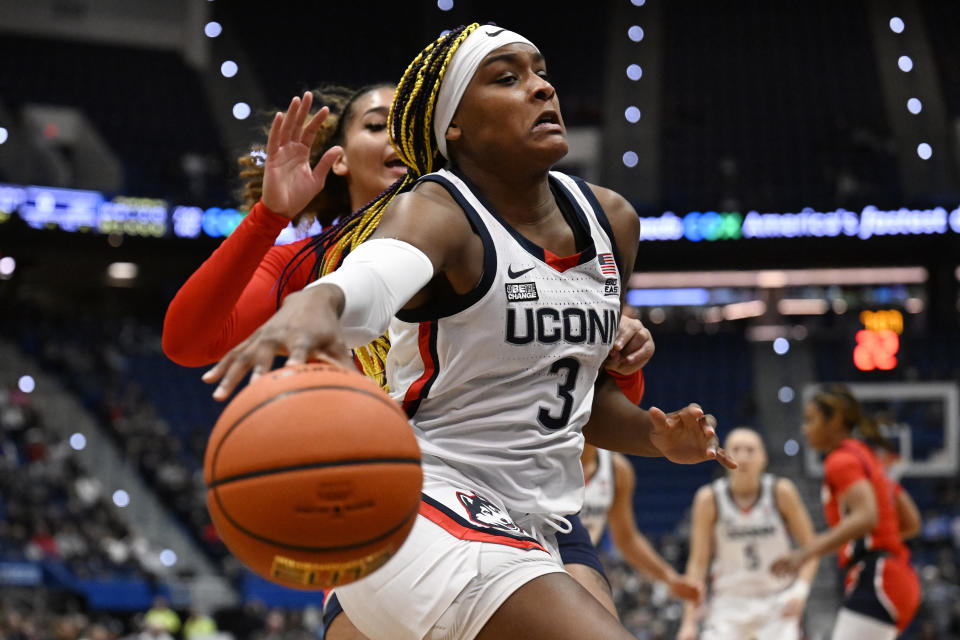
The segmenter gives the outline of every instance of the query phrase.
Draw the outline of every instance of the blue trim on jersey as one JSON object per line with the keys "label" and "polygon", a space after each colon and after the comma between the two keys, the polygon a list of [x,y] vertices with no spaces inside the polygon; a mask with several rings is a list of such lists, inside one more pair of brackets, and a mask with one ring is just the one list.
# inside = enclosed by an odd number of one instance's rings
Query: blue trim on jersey
{"label": "blue trim on jersey", "polygon": [[615,236],[604,209],[600,204],[592,190],[586,182],[580,178],[575,176],[569,176],[578,186],[583,194],[594,210],[599,224],[607,235],[612,247],[614,257],[620,273],[629,276],[632,271],[632,264],[630,271],[624,271],[620,255]]}
{"label": "blue trim on jersey", "polygon": [[416,398],[407,406],[406,411],[408,418],[413,418],[417,412],[422,401],[427,398],[432,386],[438,378],[440,369],[439,358],[437,348],[438,322],[428,322],[430,329],[430,333],[428,339],[428,350],[433,366],[433,370],[430,376],[420,390]]}
{"label": "blue trim on jersey", "polygon": [[[501,226],[508,231],[523,249],[548,266],[555,268],[547,262],[545,250],[525,237],[503,218],[479,190],[464,174],[455,169],[451,171],[462,180],[467,187]],[[584,264],[594,259],[597,254],[595,240],[591,232],[591,226],[579,204],[555,177],[549,176],[550,183],[560,187],[572,209],[583,233],[588,241],[587,245],[580,251],[577,266]]]}
{"label": "blue trim on jersey", "polygon": [[477,302],[489,291],[495,277],[497,266],[497,253],[491,237],[480,216],[473,207],[463,196],[457,187],[441,175],[429,174],[422,177],[418,181],[432,181],[446,189],[463,210],[471,226],[482,242],[484,254],[482,276],[475,288],[463,295],[455,294],[438,302],[428,303],[415,309],[401,310],[395,315],[399,320],[412,323],[433,320],[454,315],[465,310]]}
{"label": "blue trim on jersey", "polygon": [[319,640],[325,640],[327,631],[335,618],[344,611],[335,593],[330,593],[324,604],[322,614],[322,620],[323,626]]}
{"label": "blue trim on jersey", "polygon": [[589,535],[578,514],[565,516],[570,523],[572,528],[569,533],[557,532],[556,537],[560,557],[564,564],[579,564],[587,566],[598,572],[609,585],[609,580],[600,561],[597,548],[593,545]]}
{"label": "blue trim on jersey", "polygon": [[458,524],[467,528],[475,530],[494,537],[498,536],[520,541],[535,543],[540,548],[541,543],[536,539],[530,536],[526,535],[513,534],[507,531],[493,527],[484,526],[468,520],[445,505],[426,494],[421,494],[421,500],[436,509],[453,520]]}

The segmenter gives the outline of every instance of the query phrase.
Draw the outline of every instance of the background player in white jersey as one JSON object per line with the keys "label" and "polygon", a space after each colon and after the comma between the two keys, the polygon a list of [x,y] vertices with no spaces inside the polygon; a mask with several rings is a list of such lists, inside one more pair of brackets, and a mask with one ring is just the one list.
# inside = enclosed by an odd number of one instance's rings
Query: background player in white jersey
{"label": "background player in white jersey", "polygon": [[[375,573],[338,591],[342,605],[361,632],[374,639],[441,638],[631,638],[624,628],[566,573],[552,554],[552,529],[564,528],[563,514],[578,511],[582,497],[581,432],[600,446],[687,463],[713,459],[736,466],[716,444],[713,421],[695,404],[670,415],[633,406],[609,378],[594,385],[616,329],[621,278],[634,264],[640,221],[620,195],[548,171],[568,150],[555,92],[545,77],[544,58],[529,41],[502,28],[472,25],[447,33],[417,56],[400,83],[390,117],[398,155],[422,179],[411,192],[409,179],[393,190],[346,220],[321,242],[360,230],[346,257],[334,255],[320,269],[343,265],[313,287],[288,297],[280,311],[204,376],[209,382],[223,377],[214,397],[225,398],[247,370],[264,373],[280,351],[294,364],[314,355],[343,361],[343,346],[368,343],[391,325],[387,375],[391,393],[405,404],[424,453],[424,502],[410,538],[397,555]],[[440,149],[454,170],[436,172]]]}
{"label": "background player in white jersey", "polygon": [[792,481],[766,474],[767,456],[761,437],[755,430],[740,427],[730,432],[723,444],[737,459],[739,466],[724,477],[700,488],[694,499],[687,575],[702,584],[709,575],[709,590],[703,627],[698,637],[698,619],[701,613],[695,605],[686,604],[678,640],[794,640],[799,637],[801,616],[817,566],[817,559],[806,561],[796,577],[777,578],[769,570],[773,562],[791,549],[791,536],[797,545],[806,545],[814,536],[811,519]]}
{"label": "background player in white jersey", "polygon": [[[674,597],[698,603],[702,593],[700,585],[693,580],[679,574],[654,548],[642,533],[638,530],[632,503],[636,479],[632,464],[624,455],[585,444],[581,460],[586,480],[583,504],[580,514],[581,521],[588,532],[594,545],[599,544],[608,525],[613,543],[632,567],[648,576],[665,583]],[[589,571],[584,564],[568,564],[566,569],[583,584],[588,577],[580,577],[580,571]]]}

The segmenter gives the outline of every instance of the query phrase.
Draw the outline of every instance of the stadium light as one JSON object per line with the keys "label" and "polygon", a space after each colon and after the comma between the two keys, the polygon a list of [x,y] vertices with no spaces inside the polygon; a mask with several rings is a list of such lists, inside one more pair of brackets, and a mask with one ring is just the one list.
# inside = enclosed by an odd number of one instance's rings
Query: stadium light
{"label": "stadium light", "polygon": [[238,102],[232,107],[232,112],[234,117],[239,120],[243,120],[250,116],[251,110],[250,106],[244,102]]}
{"label": "stadium light", "polygon": [[10,256],[6,256],[0,259],[0,279],[8,279],[15,272],[16,266],[16,260]]}
{"label": "stadium light", "polygon": [[207,22],[204,28],[204,32],[207,37],[211,38],[215,38],[219,36],[222,32],[222,28],[221,24],[215,21]]}
{"label": "stadium light", "polygon": [[792,457],[796,455],[799,451],[800,447],[798,442],[794,439],[788,439],[784,445],[784,453],[788,456]]}
{"label": "stadium light", "polygon": [[821,299],[793,299],[785,298],[778,301],[777,306],[778,312],[782,315],[822,315],[828,312],[829,306],[828,301]]}
{"label": "stadium light", "polygon": [[35,381],[33,377],[29,375],[24,375],[19,378],[18,383],[18,388],[21,392],[26,393],[30,393],[34,391],[36,386]]}
{"label": "stadium light", "polygon": [[774,340],[773,344],[773,348],[775,352],[779,355],[785,355],[789,351],[790,347],[790,343],[785,337],[779,337]]}

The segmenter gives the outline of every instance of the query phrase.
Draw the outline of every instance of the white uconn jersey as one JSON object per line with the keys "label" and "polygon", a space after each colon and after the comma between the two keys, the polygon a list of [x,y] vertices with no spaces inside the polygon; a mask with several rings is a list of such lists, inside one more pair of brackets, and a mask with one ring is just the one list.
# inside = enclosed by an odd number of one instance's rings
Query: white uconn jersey
{"label": "white uconn jersey", "polygon": [[613,502],[615,494],[615,479],[613,467],[613,454],[609,451],[597,448],[596,470],[585,485],[583,504],[579,515],[582,523],[587,530],[594,545],[600,542],[607,523],[607,516]]}
{"label": "white uconn jersey", "polygon": [[770,567],[775,560],[788,553],[793,546],[776,502],[773,489],[776,478],[769,474],[764,474],[761,479],[760,493],[754,505],[746,511],[734,503],[727,478],[722,478],[712,482],[717,508],[717,520],[714,532],[714,556],[710,571],[711,588],[714,595],[760,596],[773,594],[789,586],[794,577],[778,578],[770,572]]}
{"label": "white uconn jersey", "polygon": [[585,182],[551,171],[551,187],[582,233],[582,251],[561,259],[530,242],[511,227],[458,174],[443,170],[421,178],[442,184],[461,206],[484,247],[483,277],[472,292],[444,300],[441,305],[399,312],[389,326],[391,342],[386,371],[391,393],[407,411],[424,456],[424,473],[467,480],[481,490],[495,491],[508,509],[523,513],[575,514],[581,507],[584,480],[580,459],[583,427],[590,413],[595,379],[615,337],[619,320],[620,280],[613,237],[603,211]]}

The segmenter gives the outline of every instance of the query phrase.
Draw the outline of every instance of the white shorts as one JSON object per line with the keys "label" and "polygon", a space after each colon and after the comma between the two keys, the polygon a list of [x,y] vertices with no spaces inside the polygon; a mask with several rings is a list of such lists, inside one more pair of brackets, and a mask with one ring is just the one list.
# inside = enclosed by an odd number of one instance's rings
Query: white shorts
{"label": "white shorts", "polygon": [[895,640],[898,634],[897,626],[885,623],[865,615],[842,607],[837,616],[831,636],[832,640]]}
{"label": "white shorts", "polygon": [[799,640],[800,622],[799,617],[784,617],[781,613],[792,594],[788,590],[770,596],[748,597],[730,596],[724,595],[712,597],[708,605],[708,611],[700,638],[704,640]]}
{"label": "white shorts", "polygon": [[520,528],[495,497],[479,495],[473,491],[425,476],[421,509],[410,535],[394,557],[372,574],[355,583],[335,588],[337,598],[353,624],[370,640],[438,640],[474,638],[505,600],[524,584],[542,575],[565,571],[557,554],[555,536],[528,525],[530,531]]}

